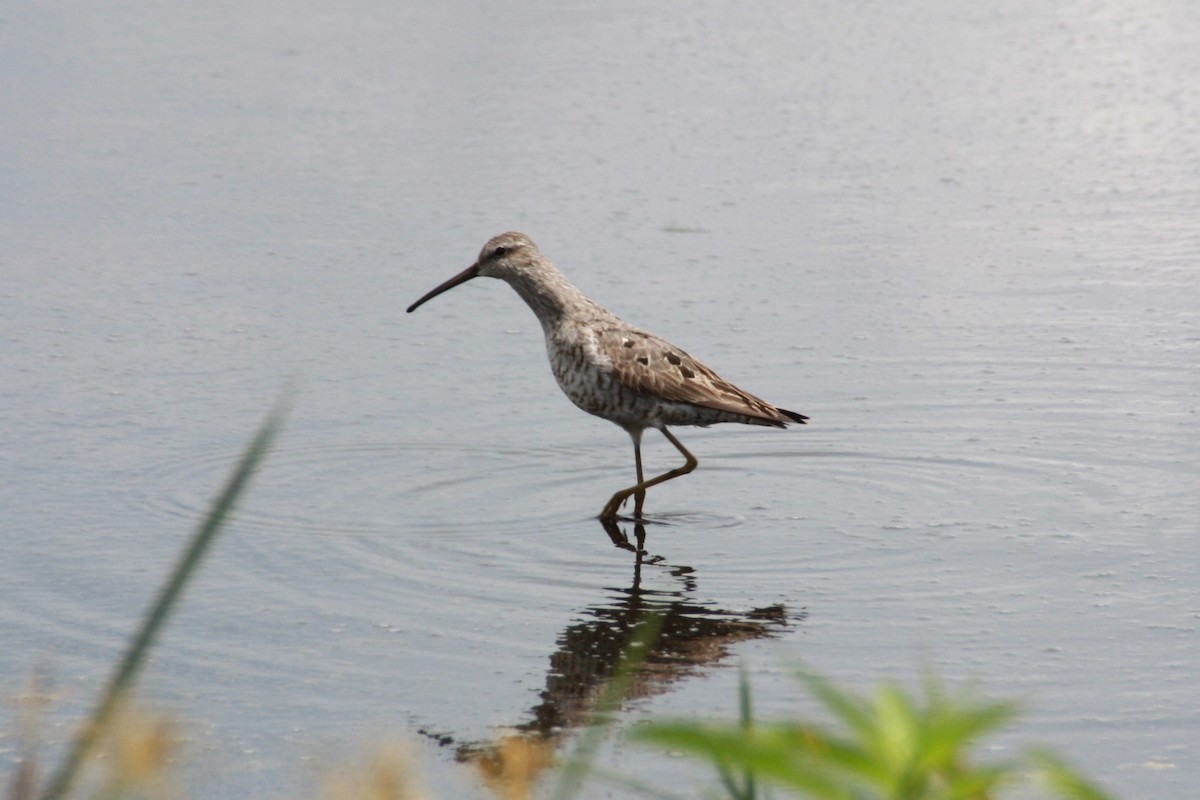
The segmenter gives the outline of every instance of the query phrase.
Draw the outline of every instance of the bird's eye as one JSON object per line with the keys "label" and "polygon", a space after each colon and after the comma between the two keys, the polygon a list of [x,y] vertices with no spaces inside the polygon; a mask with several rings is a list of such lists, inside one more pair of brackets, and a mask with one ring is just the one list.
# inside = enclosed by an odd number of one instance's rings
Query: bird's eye
{"label": "bird's eye", "polygon": [[505,256],[508,251],[508,247],[500,246],[495,248],[492,252],[492,258],[499,258]]}

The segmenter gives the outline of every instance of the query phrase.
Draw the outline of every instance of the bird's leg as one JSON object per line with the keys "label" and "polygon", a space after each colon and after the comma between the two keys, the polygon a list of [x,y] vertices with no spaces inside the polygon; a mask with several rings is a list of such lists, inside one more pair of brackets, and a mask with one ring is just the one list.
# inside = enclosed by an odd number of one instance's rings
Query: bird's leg
{"label": "bird's leg", "polygon": [[[625,429],[630,436],[632,440],[635,452],[635,460],[637,479],[637,484],[644,483],[643,469],[640,448],[642,434],[644,429],[636,427],[626,427]],[[635,498],[635,518],[640,518],[644,502],[645,492],[637,492]],[[628,499],[628,495],[621,502],[622,507]],[[601,519],[608,519],[608,517],[602,515]]]}
{"label": "bird's leg", "polygon": [[[698,464],[697,459],[664,427],[660,429],[663,434],[684,456],[686,460],[684,465],[657,476],[648,480],[640,480],[635,486],[624,489],[613,495],[600,514],[601,519],[614,519],[622,503],[631,496],[644,495],[646,489],[677,477],[690,473]],[[635,507],[640,514],[641,500],[635,500]],[[640,463],[640,451],[637,457]]]}
{"label": "bird's leg", "polygon": [[[641,485],[644,481],[643,469],[640,448],[640,434],[634,441],[637,484]],[[635,493],[635,504],[634,517],[640,519],[642,514],[645,496],[644,489]]]}

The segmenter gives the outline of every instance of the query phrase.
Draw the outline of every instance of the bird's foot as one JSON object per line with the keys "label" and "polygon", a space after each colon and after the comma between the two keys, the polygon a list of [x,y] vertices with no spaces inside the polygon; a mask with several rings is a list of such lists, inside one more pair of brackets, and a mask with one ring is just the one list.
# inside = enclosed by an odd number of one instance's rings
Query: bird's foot
{"label": "bird's foot", "polygon": [[[644,521],[643,510],[646,491],[636,492],[628,490],[616,493],[606,505],[599,515],[600,520],[615,520],[619,518],[624,521]],[[618,516],[618,512],[625,507],[631,496],[635,499],[633,517],[625,516]]]}
{"label": "bird's foot", "polygon": [[618,517],[618,512],[624,504],[629,495],[619,492],[612,497],[599,514],[599,518],[603,521],[615,521]]}

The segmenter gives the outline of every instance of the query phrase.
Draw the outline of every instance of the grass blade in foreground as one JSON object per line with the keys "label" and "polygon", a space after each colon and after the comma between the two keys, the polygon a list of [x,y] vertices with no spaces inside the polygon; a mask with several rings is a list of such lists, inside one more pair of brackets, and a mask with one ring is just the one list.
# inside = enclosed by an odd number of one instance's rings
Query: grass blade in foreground
{"label": "grass blade in foreground", "polygon": [[1030,759],[1041,768],[1042,781],[1060,796],[1072,800],[1113,800],[1112,796],[1108,794],[1078,773],[1056,754],[1048,750],[1036,748],[1030,752]]}
{"label": "grass blade in foreground", "polygon": [[638,621],[631,632],[621,663],[595,706],[590,719],[573,754],[559,767],[559,781],[550,796],[553,800],[566,800],[578,792],[592,768],[608,724],[628,694],[630,685],[658,641],[665,618],[663,613],[646,613]]}
{"label": "grass blade in foreground", "polygon": [[290,396],[285,395],[270,412],[223,488],[194,534],[186,550],[148,612],[107,686],[89,720],[84,724],[64,759],[41,796],[42,800],[56,800],[66,794],[75,778],[81,765],[104,731],[120,701],[133,682],[151,647],[186,586],[281,427],[290,403]]}

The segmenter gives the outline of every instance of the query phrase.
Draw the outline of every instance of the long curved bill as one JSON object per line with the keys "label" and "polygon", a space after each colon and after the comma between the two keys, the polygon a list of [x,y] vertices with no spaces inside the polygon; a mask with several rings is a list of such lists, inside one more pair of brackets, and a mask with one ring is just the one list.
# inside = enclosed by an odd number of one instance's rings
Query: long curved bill
{"label": "long curved bill", "polygon": [[459,274],[441,284],[427,293],[407,308],[406,313],[410,313],[426,302],[434,297],[451,289],[478,276],[480,267],[478,263],[475,263]]}

